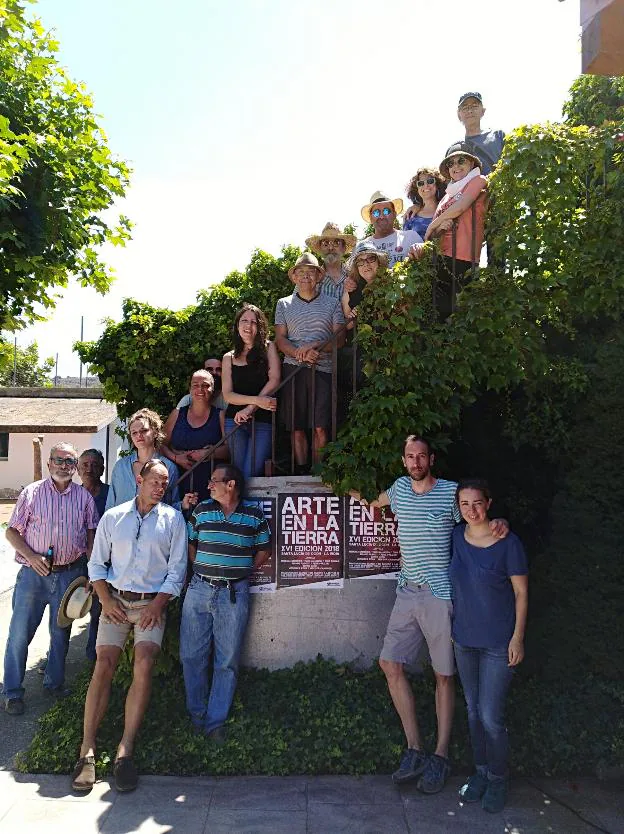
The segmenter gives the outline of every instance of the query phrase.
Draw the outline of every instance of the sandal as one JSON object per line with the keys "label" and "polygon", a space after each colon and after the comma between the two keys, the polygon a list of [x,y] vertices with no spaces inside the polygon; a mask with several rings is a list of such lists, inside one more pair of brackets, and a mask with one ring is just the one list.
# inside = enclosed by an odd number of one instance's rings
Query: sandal
{"label": "sandal", "polygon": [[72,781],[71,786],[73,790],[84,792],[90,791],[93,787],[96,781],[95,760],[95,756],[85,756],[78,760],[72,773]]}
{"label": "sandal", "polygon": [[113,770],[116,789],[120,792],[129,792],[137,788],[138,780],[138,773],[131,757],[121,757],[115,760]]}

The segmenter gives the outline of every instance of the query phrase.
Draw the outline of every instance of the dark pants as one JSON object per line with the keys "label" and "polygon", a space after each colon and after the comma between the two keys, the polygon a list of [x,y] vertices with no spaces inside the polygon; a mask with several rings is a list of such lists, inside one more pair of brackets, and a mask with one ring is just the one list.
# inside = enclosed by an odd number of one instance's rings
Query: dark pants
{"label": "dark pants", "polygon": [[445,256],[438,256],[435,282],[433,292],[433,301],[439,323],[445,321],[454,312],[456,305],[456,295],[474,278],[473,266],[472,262],[455,259],[454,265],[452,257]]}
{"label": "dark pants", "polygon": [[480,768],[486,767],[491,775],[499,778],[507,776],[508,764],[508,735],[504,720],[506,696],[513,674],[513,669],[508,666],[508,648],[494,649],[484,649],[465,647],[455,643],[454,647],[457,668],[464,692],[467,707],[470,735],[475,765]]}

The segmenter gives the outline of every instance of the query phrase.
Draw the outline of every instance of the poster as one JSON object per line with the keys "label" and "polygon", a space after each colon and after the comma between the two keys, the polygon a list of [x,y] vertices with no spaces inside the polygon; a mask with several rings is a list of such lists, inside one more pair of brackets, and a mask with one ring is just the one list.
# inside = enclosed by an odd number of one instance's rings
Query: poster
{"label": "poster", "polygon": [[260,593],[275,592],[276,588],[276,536],[275,521],[276,499],[269,497],[267,498],[253,498],[247,499],[258,504],[262,507],[265,517],[271,530],[271,554],[268,561],[261,567],[253,572],[250,578],[250,593]]}
{"label": "poster", "polygon": [[347,578],[375,578],[397,579],[399,569],[400,554],[397,536],[397,525],[393,514],[388,507],[372,508],[362,504],[354,498],[348,497],[344,499],[345,573]]}
{"label": "poster", "polygon": [[341,498],[330,494],[306,493],[279,496],[277,525],[277,588],[304,586],[315,588],[343,587],[343,515]]}

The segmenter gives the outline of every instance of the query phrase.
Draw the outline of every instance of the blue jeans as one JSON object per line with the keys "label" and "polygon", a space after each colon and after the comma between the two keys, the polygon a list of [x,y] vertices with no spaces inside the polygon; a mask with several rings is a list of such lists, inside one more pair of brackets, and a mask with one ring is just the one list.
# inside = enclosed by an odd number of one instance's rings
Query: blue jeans
{"label": "blue jeans", "polygon": [[[194,575],[187,590],[183,606],[180,630],[180,655],[185,683],[187,707],[194,725],[209,732],[225,723],[233,700],[237,682],[240,653],[249,615],[249,592],[247,579],[236,584],[236,603],[231,602],[229,588],[214,588]],[[212,684],[209,691],[208,676],[211,646],[215,647]]]}
{"label": "blue jeans", "polygon": [[[231,462],[243,472],[245,478],[264,475],[264,464],[271,456],[272,434],[272,424],[255,420],[255,463],[252,459],[252,428],[251,421],[241,425],[228,441],[230,453]],[[230,433],[236,425],[233,418],[226,418],[225,423],[226,434]]]}
{"label": "blue jeans", "polygon": [[504,719],[506,696],[513,674],[513,669],[508,666],[508,648],[492,649],[484,649],[465,647],[455,643],[454,648],[457,667],[466,700],[470,735],[475,765],[480,768],[487,767],[488,773],[495,777],[501,778],[507,776],[508,766],[508,735]]}
{"label": "blue jeans", "polygon": [[50,645],[43,683],[44,687],[54,689],[63,686],[65,677],[65,661],[69,645],[71,627],[60,628],[57,623],[57,613],[65,590],[74,579],[85,574],[85,561],[79,558],[72,569],[58,573],[51,573],[43,577],[27,566],[23,566],[18,573],[13,593],[13,609],[4,661],[4,696],[8,699],[23,698],[25,691],[22,684],[25,672],[29,645],[43,617],[45,609],[49,604],[49,621]]}

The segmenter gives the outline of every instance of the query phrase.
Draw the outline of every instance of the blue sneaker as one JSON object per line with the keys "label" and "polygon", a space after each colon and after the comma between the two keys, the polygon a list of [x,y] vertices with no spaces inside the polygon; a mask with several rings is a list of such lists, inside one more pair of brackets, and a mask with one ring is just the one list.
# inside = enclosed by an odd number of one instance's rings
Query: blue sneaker
{"label": "blue sneaker", "polygon": [[505,806],[507,798],[508,788],[507,779],[503,778],[496,779],[488,779],[486,789],[482,799],[482,808],[489,813],[500,813]]}
{"label": "blue sneaker", "polygon": [[450,773],[450,765],[447,758],[432,754],[429,758],[422,775],[417,784],[417,788],[424,793],[429,794],[434,794],[440,792],[444,787],[446,781]]}
{"label": "blue sneaker", "polygon": [[459,796],[464,802],[469,803],[476,802],[482,799],[488,785],[488,780],[486,775],[477,772],[470,776],[467,782],[459,790]]}
{"label": "blue sneaker", "polygon": [[395,784],[399,784],[411,781],[421,775],[425,769],[428,759],[427,754],[423,751],[412,748],[408,748],[402,756],[399,767],[392,775],[392,779]]}

